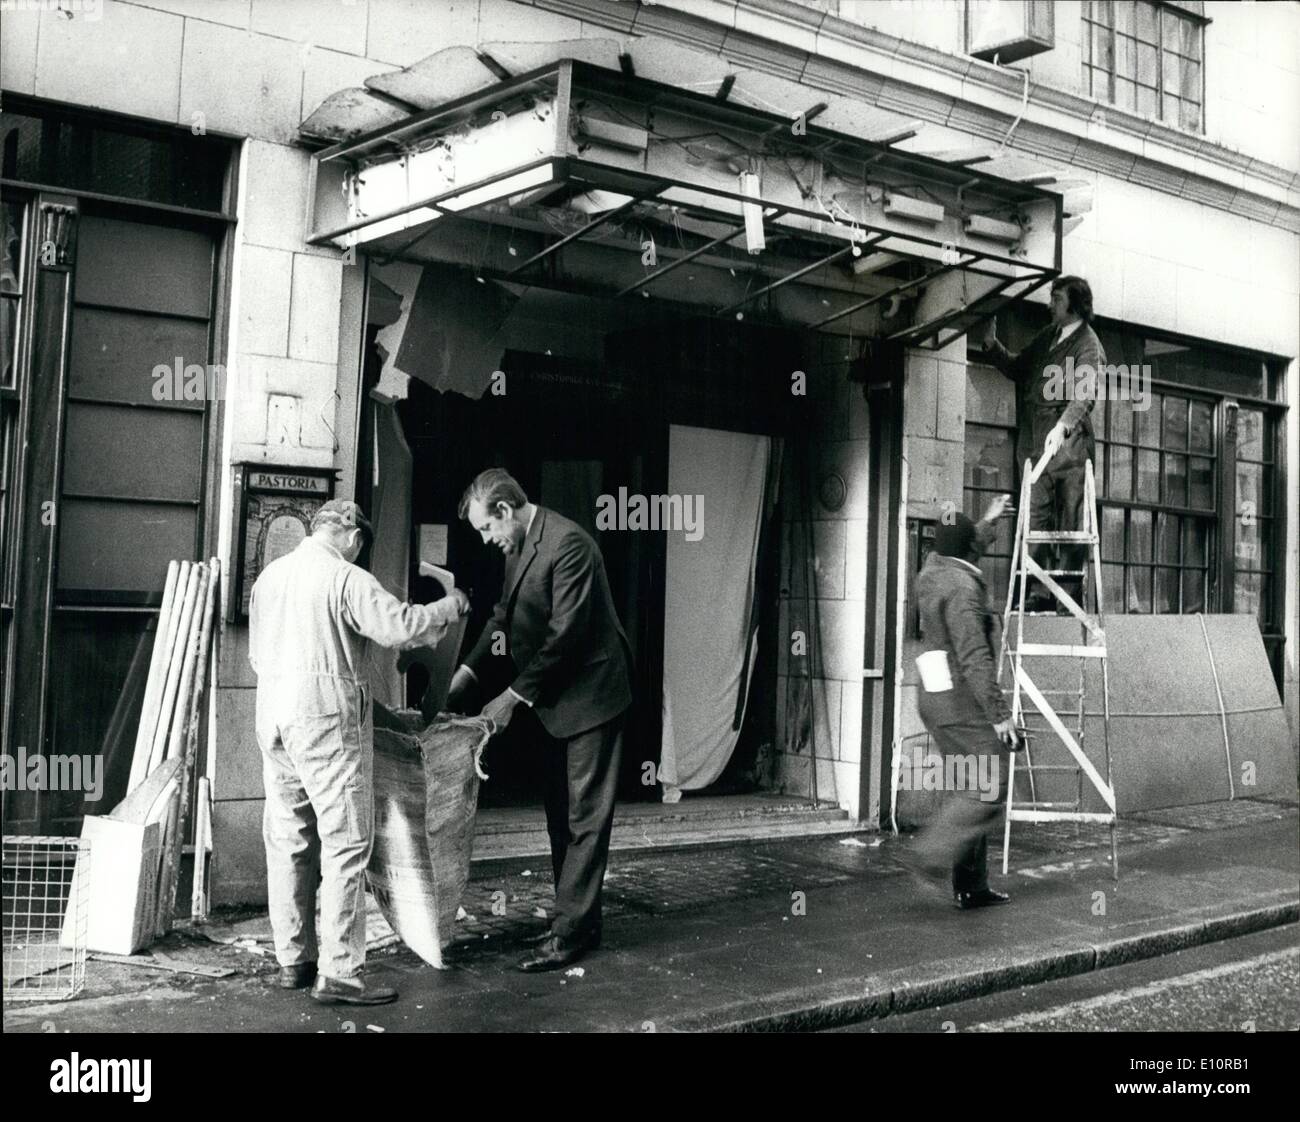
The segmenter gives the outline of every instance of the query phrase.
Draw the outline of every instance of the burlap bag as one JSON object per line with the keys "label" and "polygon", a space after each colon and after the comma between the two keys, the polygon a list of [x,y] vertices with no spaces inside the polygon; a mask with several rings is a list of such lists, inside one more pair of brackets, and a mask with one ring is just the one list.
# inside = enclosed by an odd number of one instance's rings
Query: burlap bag
{"label": "burlap bag", "polygon": [[420,714],[404,712],[393,715],[409,732],[377,727],[374,733],[375,842],[367,871],[368,886],[386,919],[404,943],[432,966],[443,968],[442,950],[453,939],[456,914],[467,882],[472,850],[479,780],[484,777],[479,760],[491,734],[491,723],[483,718],[439,717],[420,731]]}

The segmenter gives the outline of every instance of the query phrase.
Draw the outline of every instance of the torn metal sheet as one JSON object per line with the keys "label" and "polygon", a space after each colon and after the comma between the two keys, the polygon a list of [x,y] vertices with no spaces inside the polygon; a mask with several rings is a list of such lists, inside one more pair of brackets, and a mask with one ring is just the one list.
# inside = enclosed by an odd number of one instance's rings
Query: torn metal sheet
{"label": "torn metal sheet", "polygon": [[338,91],[330,96],[305,119],[299,127],[300,134],[307,139],[328,143],[336,143],[353,139],[379,128],[400,122],[408,115],[405,110],[375,96],[368,89],[357,87]]}
{"label": "torn metal sheet", "polygon": [[623,48],[617,40],[602,38],[534,42],[520,41],[510,42],[498,41],[482,44],[481,51],[515,75],[537,69],[565,58],[575,59],[611,69],[617,69]]}
{"label": "torn metal sheet", "polygon": [[456,46],[439,51],[401,70],[376,75],[365,80],[365,88],[406,104],[417,110],[433,108],[448,101],[470,94],[497,79],[476,51],[466,46]]}

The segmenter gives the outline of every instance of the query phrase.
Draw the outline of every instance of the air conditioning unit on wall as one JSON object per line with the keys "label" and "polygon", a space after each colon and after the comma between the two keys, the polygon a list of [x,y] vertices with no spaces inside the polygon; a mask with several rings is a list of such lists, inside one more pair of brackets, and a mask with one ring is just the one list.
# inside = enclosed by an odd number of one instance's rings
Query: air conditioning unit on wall
{"label": "air conditioning unit on wall", "polygon": [[1054,48],[1054,6],[1051,0],[966,0],[966,33],[968,54],[983,60],[1011,63]]}

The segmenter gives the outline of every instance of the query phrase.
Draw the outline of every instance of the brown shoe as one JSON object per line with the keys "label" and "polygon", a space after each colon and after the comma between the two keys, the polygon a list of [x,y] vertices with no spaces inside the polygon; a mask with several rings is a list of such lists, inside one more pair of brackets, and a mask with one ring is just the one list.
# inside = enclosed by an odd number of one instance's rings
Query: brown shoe
{"label": "brown shoe", "polygon": [[311,993],[312,998],[320,1004],[329,1005],[341,1004],[365,1006],[391,1003],[397,999],[399,993],[393,988],[368,985],[363,978],[345,980],[329,978],[322,975],[317,978]]}
{"label": "brown shoe", "polygon": [[314,982],[317,976],[317,963],[313,961],[281,967],[278,974],[277,983],[280,989],[295,990],[308,987]]}

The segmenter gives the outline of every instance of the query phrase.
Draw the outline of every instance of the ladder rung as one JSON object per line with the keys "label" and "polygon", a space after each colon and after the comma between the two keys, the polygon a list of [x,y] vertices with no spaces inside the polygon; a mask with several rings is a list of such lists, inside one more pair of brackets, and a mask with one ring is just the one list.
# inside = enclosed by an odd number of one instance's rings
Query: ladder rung
{"label": "ladder rung", "polygon": [[1012,807],[1008,815],[1014,821],[1040,822],[1059,821],[1069,821],[1111,824],[1115,823],[1115,816],[1108,812],[1089,812],[1062,810],[1019,808]]}
{"label": "ladder rung", "polygon": [[1025,643],[1010,653],[1024,657],[1070,657],[1103,659],[1107,657],[1106,648],[1089,646],[1033,643]]}
{"label": "ladder rung", "polygon": [[1087,531],[1028,531],[1026,535],[1026,541],[1033,543],[1050,543],[1054,542],[1067,543],[1096,544],[1098,540],[1095,535]]}
{"label": "ladder rung", "polygon": [[1067,765],[1063,764],[1051,765],[1037,765],[1029,764],[1024,766],[1022,770],[1049,771],[1070,771],[1077,772],[1081,770],[1077,765]]}
{"label": "ladder rung", "polygon": [[1040,801],[1036,803],[1022,803],[1017,805],[1016,809],[1020,810],[1071,811],[1080,811],[1080,801],[1074,801]]}
{"label": "ladder rung", "polygon": [[[1054,576],[1083,576],[1087,574],[1087,570],[1077,569],[1042,569],[1041,572],[1047,575]],[[1032,578],[1039,574],[1022,569],[1017,571],[1015,575],[1026,576]]]}

